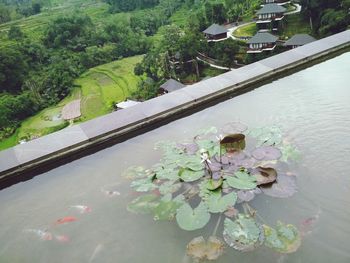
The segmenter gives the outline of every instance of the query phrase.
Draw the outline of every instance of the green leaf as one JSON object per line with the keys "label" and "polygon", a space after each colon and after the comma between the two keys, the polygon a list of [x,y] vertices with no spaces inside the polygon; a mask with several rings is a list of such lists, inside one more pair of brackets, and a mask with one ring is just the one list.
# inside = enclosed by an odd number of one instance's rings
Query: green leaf
{"label": "green leaf", "polygon": [[204,149],[208,151],[209,152],[209,156],[212,157],[219,154],[220,150],[220,147],[219,142],[215,142],[211,140],[199,140],[195,143],[197,143],[199,147],[199,149]]}
{"label": "green leaf", "polygon": [[152,177],[148,177],[150,178],[146,178],[134,181],[131,183],[131,187],[135,188],[135,191],[140,192],[146,192],[154,190],[158,188],[158,186],[154,184],[153,184],[152,180],[153,181]]}
{"label": "green leaf", "polygon": [[241,251],[248,251],[252,250],[257,247],[261,243],[263,238],[263,234],[259,226],[253,218],[248,215],[238,214],[238,218],[234,221],[229,220],[231,219],[226,218],[224,222],[224,230],[223,235],[226,242],[229,246]]}
{"label": "green leaf", "polygon": [[161,201],[158,206],[154,209],[154,220],[173,220],[175,217],[177,209],[183,204],[172,200],[169,201]]}
{"label": "green leaf", "polygon": [[159,192],[163,195],[165,195],[169,193],[173,193],[179,190],[181,187],[182,186],[181,183],[175,183],[172,181],[168,181],[159,186]]}
{"label": "green leaf", "polygon": [[[174,181],[178,179],[179,179],[178,174],[178,170],[174,167],[169,167],[165,168],[162,166],[160,166],[156,168],[155,171],[157,179],[165,179]],[[177,165],[176,166],[177,168]]]}
{"label": "green leaf", "polygon": [[293,225],[289,224],[285,224],[281,222],[277,222],[277,227],[275,229],[266,225],[262,226],[264,227],[265,241],[265,245],[281,253],[291,253],[296,251],[300,247],[301,241],[301,237],[299,232],[297,228]]}
{"label": "green leaf", "polygon": [[242,170],[234,173],[234,176],[230,176],[226,177],[226,181],[228,184],[228,185],[237,189],[245,190],[249,190],[253,189],[257,187],[256,178],[253,176],[249,175],[247,171],[242,171]]}
{"label": "green leaf", "polygon": [[223,254],[225,247],[224,243],[218,238],[214,236],[210,236],[207,242],[202,236],[193,239],[187,246],[187,255],[191,256],[194,260],[198,261],[199,260],[215,260],[217,259]]}
{"label": "green leaf", "polygon": [[209,221],[210,219],[210,214],[207,209],[206,205],[202,202],[194,209],[188,204],[186,203],[181,206],[178,210],[176,215],[176,219],[179,226],[181,228],[188,231],[191,231],[203,228]]}
{"label": "green leaf", "polygon": [[183,181],[188,182],[192,182],[197,180],[204,176],[204,171],[195,171],[183,168],[179,170],[179,176]]}
{"label": "green leaf", "polygon": [[156,195],[148,194],[149,195],[144,195],[140,196],[132,201],[132,202],[128,204],[127,209],[129,211],[138,214],[146,214],[151,213],[154,211],[155,207],[157,207],[159,203],[155,200],[158,198]]}
{"label": "green leaf", "polygon": [[234,192],[228,194],[223,196],[220,190],[216,190],[218,191],[213,191],[209,194],[205,200],[206,203],[208,207],[209,212],[214,213],[222,213],[226,211],[229,206],[234,206],[237,200],[237,194]]}
{"label": "green leaf", "polygon": [[262,146],[263,145],[271,145],[269,146],[281,144],[282,140],[282,133],[280,128],[276,126],[272,126],[270,127],[263,127],[254,129],[249,132],[249,135],[256,138],[258,142],[258,145]]}
{"label": "green leaf", "polygon": [[215,190],[219,188],[223,183],[223,179],[221,178],[218,180],[210,179],[206,180],[206,185],[207,189],[211,190]]}
{"label": "green leaf", "polygon": [[300,153],[297,149],[297,148],[289,144],[284,144],[284,145],[280,147],[281,153],[282,151],[282,156],[281,160],[285,162],[290,161],[288,160],[294,161],[298,161],[300,158]]}

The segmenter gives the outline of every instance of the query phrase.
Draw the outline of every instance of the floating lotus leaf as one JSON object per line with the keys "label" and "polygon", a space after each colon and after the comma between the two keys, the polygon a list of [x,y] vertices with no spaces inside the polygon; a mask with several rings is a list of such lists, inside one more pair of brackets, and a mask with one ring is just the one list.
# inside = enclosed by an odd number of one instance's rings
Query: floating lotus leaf
{"label": "floating lotus leaf", "polygon": [[145,214],[152,213],[159,203],[159,202],[155,200],[158,198],[156,195],[148,194],[149,195],[144,195],[140,196],[132,201],[132,202],[128,204],[127,209],[129,211],[138,214]]}
{"label": "floating lotus leaf", "polygon": [[192,155],[196,154],[196,153],[199,149],[197,144],[193,143],[183,143],[181,144],[177,144],[177,148],[181,149],[184,153],[186,153],[190,155]]}
{"label": "floating lotus leaf", "polygon": [[208,162],[209,167],[212,172],[217,172],[221,171],[222,167],[222,164],[213,160],[211,160],[209,164]]}
{"label": "floating lotus leaf", "polygon": [[256,179],[257,185],[262,185],[271,183],[276,181],[277,177],[277,173],[275,169],[271,168],[268,168],[258,167],[252,172],[253,174],[253,175]]}
{"label": "floating lotus leaf", "polygon": [[201,158],[198,156],[194,156],[184,155],[178,162],[179,166],[184,167],[182,168],[187,168],[194,171],[200,171],[204,169],[204,165],[201,161]]}
{"label": "floating lotus leaf", "polygon": [[228,185],[237,189],[244,190],[250,190],[256,188],[257,186],[255,177],[248,174],[247,171],[243,170],[241,170],[234,173],[234,176],[228,176],[226,177],[226,181],[228,184]]}
{"label": "floating lotus leaf", "polygon": [[294,176],[289,176],[281,174],[277,176],[277,182],[272,184],[273,185],[266,186],[262,185],[261,188],[264,194],[274,197],[285,198],[291,197],[293,195],[297,192],[296,177]]}
{"label": "floating lotus leaf", "polygon": [[249,135],[256,138],[258,142],[259,145],[271,145],[269,146],[281,144],[282,140],[282,133],[279,127],[275,126],[271,126],[273,127],[266,127],[258,128],[254,129],[249,132]]}
{"label": "floating lotus leaf", "polygon": [[277,148],[273,146],[262,146],[260,147],[255,149],[252,153],[252,155],[255,159],[260,160],[277,160],[281,158],[282,154],[282,152]]}
{"label": "floating lotus leaf", "polygon": [[159,192],[163,195],[170,193],[173,193],[179,190],[181,187],[182,186],[181,183],[175,183],[172,181],[168,181],[159,186]]}
{"label": "floating lotus leaf", "polygon": [[253,218],[247,215],[242,214],[238,214],[238,218],[234,221],[229,220],[231,219],[226,218],[224,222],[224,230],[223,234],[225,241],[229,246],[234,248],[240,251],[250,251],[254,249],[261,244],[264,238],[263,232],[260,226]]}
{"label": "floating lotus leaf", "polygon": [[197,180],[204,176],[204,171],[195,171],[188,169],[183,168],[179,170],[179,176],[183,181],[188,182],[192,182]]}
{"label": "floating lotus leaf", "polygon": [[240,190],[242,191],[238,191],[237,194],[240,204],[242,202],[249,202],[254,199],[255,195],[254,190],[250,190],[246,191]]}
{"label": "floating lotus leaf", "polygon": [[177,202],[172,200],[168,201],[161,201],[158,206],[154,208],[154,220],[173,220],[175,217],[177,210],[182,204],[181,202]]}
{"label": "floating lotus leaf", "polygon": [[300,247],[301,241],[301,236],[298,230],[294,225],[288,224],[284,224],[278,221],[276,229],[270,227],[266,225],[262,226],[264,227],[265,241],[265,245],[281,253],[292,253],[296,251]]}
{"label": "floating lotus leaf", "polygon": [[298,150],[293,146],[289,144],[284,144],[284,145],[280,147],[280,148],[282,152],[282,156],[281,160],[285,162],[290,161],[288,160],[296,161],[300,159],[300,154]]}
{"label": "floating lotus leaf", "polygon": [[209,156],[212,157],[219,154],[220,150],[220,146],[217,144],[219,143],[212,140],[199,140],[195,142],[198,144],[199,148],[200,149],[204,149],[208,151],[209,152]]}
{"label": "floating lotus leaf", "polygon": [[241,160],[236,163],[235,165],[239,167],[240,168],[250,168],[254,167],[254,166],[256,162],[253,158],[247,158],[242,160]]}
{"label": "floating lotus leaf", "polygon": [[219,188],[219,186],[220,188],[223,182],[223,179],[221,178],[217,180],[213,179],[209,179],[205,182],[207,182],[206,188],[207,186],[207,189],[211,190],[215,190]]}
{"label": "floating lotus leaf", "polygon": [[224,137],[220,142],[221,147],[227,151],[225,152],[233,152],[237,151],[242,150],[245,148],[245,135],[241,134],[232,134]]}
{"label": "floating lotus leaf", "polygon": [[129,167],[123,174],[123,176],[129,179],[139,179],[143,178],[148,177],[154,173],[150,170],[143,168],[145,167],[139,166],[131,166],[133,167]]}
{"label": "floating lotus leaf", "polygon": [[194,260],[215,260],[217,259],[223,254],[225,247],[224,243],[218,238],[214,236],[209,237],[208,241],[206,242],[204,238],[201,236],[193,239],[187,246],[187,255],[191,256]]}
{"label": "floating lotus leaf", "polygon": [[159,167],[155,170],[157,179],[165,179],[169,180],[174,181],[179,179],[178,172],[179,171],[174,168],[165,168],[162,166],[163,167]]}
{"label": "floating lotus leaf", "polygon": [[215,190],[217,191],[211,191],[209,195],[205,198],[205,201],[208,207],[209,212],[214,213],[221,213],[227,210],[229,206],[234,206],[237,200],[237,195],[234,191],[226,195],[222,196],[222,194],[220,190]]}
{"label": "floating lotus leaf", "polygon": [[180,228],[189,231],[191,231],[203,228],[209,221],[210,219],[210,214],[206,206],[202,201],[194,210],[190,205],[186,203],[181,206],[178,210],[176,215],[176,219],[178,224]]}
{"label": "floating lotus leaf", "polygon": [[153,183],[153,177],[149,177],[147,178],[141,179],[131,182],[131,187],[135,188],[135,191],[140,192],[146,192],[154,190],[158,188],[158,186],[154,184]]}
{"label": "floating lotus leaf", "polygon": [[239,122],[232,122],[224,125],[220,130],[221,133],[226,134],[231,134],[242,133],[247,130],[248,127],[246,125]]}

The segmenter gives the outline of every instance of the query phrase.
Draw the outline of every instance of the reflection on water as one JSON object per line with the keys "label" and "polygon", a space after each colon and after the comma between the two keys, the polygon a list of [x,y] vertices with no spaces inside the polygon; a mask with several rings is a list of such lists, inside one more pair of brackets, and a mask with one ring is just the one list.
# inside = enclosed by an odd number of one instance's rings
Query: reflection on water
{"label": "reflection on water", "polygon": [[[250,253],[241,253],[230,249],[217,261],[223,263],[244,261],[249,262],[349,262],[348,242],[350,234],[350,211],[348,207],[350,198],[350,180],[348,169],[350,162],[350,85],[350,52],[341,56],[292,75],[193,115],[71,163],[65,165],[26,182],[15,185],[0,192],[0,262],[115,262],[122,263],[131,262],[174,263],[191,262],[185,255],[186,244],[194,237],[202,235],[208,237],[213,226],[209,225],[203,230],[188,232],[182,230],[173,222],[154,222],[151,217],[131,214],[126,209],[126,204],[135,198],[130,190],[128,181],[119,175],[128,167],[134,165],[150,166],[159,160],[161,154],[153,149],[153,145],[160,140],[182,141],[193,137],[199,129],[214,126],[219,127],[230,121],[241,121],[251,127],[279,125],[287,139],[297,146],[303,158],[294,169],[297,175],[298,192],[290,199],[261,198],[254,200],[253,204],[267,222],[273,225],[276,219],[310,229],[311,233],[305,235],[302,245],[297,252],[283,257],[264,247]],[[72,206],[88,206],[92,210],[86,214]],[[51,233],[52,240],[42,239],[40,234],[45,235],[46,231]],[[68,222],[57,224],[60,219]],[[29,233],[24,230],[34,230]]]}

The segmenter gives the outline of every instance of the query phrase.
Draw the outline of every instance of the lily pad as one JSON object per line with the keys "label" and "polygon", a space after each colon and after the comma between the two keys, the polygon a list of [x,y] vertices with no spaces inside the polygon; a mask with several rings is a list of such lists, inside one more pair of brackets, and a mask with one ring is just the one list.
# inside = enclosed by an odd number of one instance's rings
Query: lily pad
{"label": "lily pad", "polygon": [[237,200],[237,195],[234,191],[226,195],[222,196],[222,194],[220,190],[216,190],[218,191],[211,191],[209,195],[205,198],[205,201],[208,207],[209,212],[214,213],[222,213],[226,211],[230,206],[234,206]]}
{"label": "lily pad", "polygon": [[194,260],[215,260],[217,259],[223,254],[225,247],[224,243],[218,238],[214,236],[209,237],[208,241],[204,241],[206,240],[201,236],[193,239],[187,246],[187,255],[191,256]]}
{"label": "lily pad", "polygon": [[217,180],[213,179],[209,179],[205,182],[207,182],[207,189],[211,190],[215,190],[219,188],[219,186],[220,188],[223,182],[223,179],[221,178]]}
{"label": "lily pad", "polygon": [[280,144],[282,141],[282,133],[280,128],[276,126],[273,126],[269,127],[263,127],[254,129],[249,132],[249,135],[256,138],[258,142],[259,145],[265,145],[269,146],[276,145]]}
{"label": "lily pad", "polygon": [[153,181],[152,177],[148,177],[148,178],[141,179],[134,181],[131,183],[131,187],[135,188],[135,191],[140,192],[146,192],[154,190],[158,188],[158,186],[154,184],[153,185]]}
{"label": "lily pad", "polygon": [[300,247],[301,241],[301,236],[298,230],[294,225],[288,224],[284,224],[281,222],[277,222],[277,226],[276,229],[270,227],[266,225],[262,226],[264,227],[265,241],[265,245],[281,253],[292,253],[296,251]]}
{"label": "lily pad", "polygon": [[238,218],[234,221],[229,220],[231,219],[226,218],[224,222],[224,230],[223,234],[225,241],[229,246],[234,248],[240,251],[250,251],[254,249],[262,243],[264,238],[264,234],[260,226],[253,218],[248,215],[238,214]]}
{"label": "lily pad", "polygon": [[245,191],[242,190],[237,192],[238,199],[240,203],[243,202],[249,202],[254,199],[255,195],[254,190],[251,190]]}
{"label": "lily pad", "polygon": [[181,202],[177,202],[172,200],[168,201],[161,201],[158,206],[154,208],[154,220],[173,220],[175,217],[177,210],[182,204]]}
{"label": "lily pad", "polygon": [[292,196],[297,192],[296,177],[294,176],[289,176],[281,174],[277,176],[277,182],[272,184],[271,186],[265,186],[263,185],[260,187],[264,194],[268,195],[269,196],[283,198],[287,198]]}
{"label": "lily pad", "polygon": [[247,171],[243,170],[241,170],[234,173],[234,176],[230,176],[226,177],[226,181],[228,184],[228,185],[237,189],[244,190],[249,190],[253,189],[257,187],[256,179],[255,177],[248,174]]}
{"label": "lily pad", "polygon": [[204,176],[204,171],[195,171],[188,169],[183,168],[179,170],[179,176],[183,181],[188,182],[192,182],[197,180]]}
{"label": "lily pad", "polygon": [[173,193],[179,190],[181,187],[182,186],[181,183],[175,183],[172,181],[168,181],[159,186],[159,192],[163,195],[165,195],[169,193]]}
{"label": "lily pad", "polygon": [[282,153],[278,148],[271,146],[262,146],[258,148],[257,148],[252,152],[252,156],[256,159],[261,161],[262,160],[277,160],[281,158],[282,154]]}
{"label": "lily pad", "polygon": [[253,172],[252,171],[253,175],[256,179],[257,185],[262,185],[272,183],[276,181],[277,177],[277,173],[275,169],[271,168],[257,167]]}
{"label": "lily pad", "polygon": [[157,179],[165,179],[174,181],[178,179],[179,179],[178,172],[178,170],[174,168],[165,168],[162,166],[158,167],[157,167],[156,171],[155,169]]}
{"label": "lily pad", "polygon": [[159,204],[159,202],[155,200],[158,198],[156,195],[148,194],[149,195],[144,195],[140,196],[132,201],[132,202],[128,204],[127,209],[129,211],[138,214],[145,214],[152,213],[154,210]]}
{"label": "lily pad", "polygon": [[243,134],[232,134],[224,137],[220,142],[221,147],[227,151],[225,152],[233,152],[237,151],[242,150],[244,149],[246,145],[245,142],[245,135]]}
{"label": "lily pad", "polygon": [[282,153],[282,157],[281,160],[285,162],[290,161],[288,160],[295,161],[296,161],[300,159],[300,153],[297,149],[297,148],[289,144],[285,144],[280,147]]}
{"label": "lily pad", "polygon": [[178,210],[176,215],[176,219],[178,224],[180,228],[184,230],[191,231],[203,228],[209,221],[210,219],[210,214],[206,206],[202,201],[194,210],[189,204],[186,203],[181,206]]}
{"label": "lily pad", "polygon": [[196,153],[199,149],[197,144],[193,143],[183,143],[181,144],[177,144],[177,147],[183,151],[185,153],[186,153],[190,155],[192,155],[196,154]]}

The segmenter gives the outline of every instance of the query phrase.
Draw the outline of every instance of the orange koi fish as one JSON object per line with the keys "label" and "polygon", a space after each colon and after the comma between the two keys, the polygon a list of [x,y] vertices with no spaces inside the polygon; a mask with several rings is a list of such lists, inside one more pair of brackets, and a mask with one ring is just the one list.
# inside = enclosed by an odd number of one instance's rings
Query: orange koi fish
{"label": "orange koi fish", "polygon": [[55,225],[59,225],[68,223],[77,221],[77,218],[72,216],[68,216],[57,220],[55,223]]}

